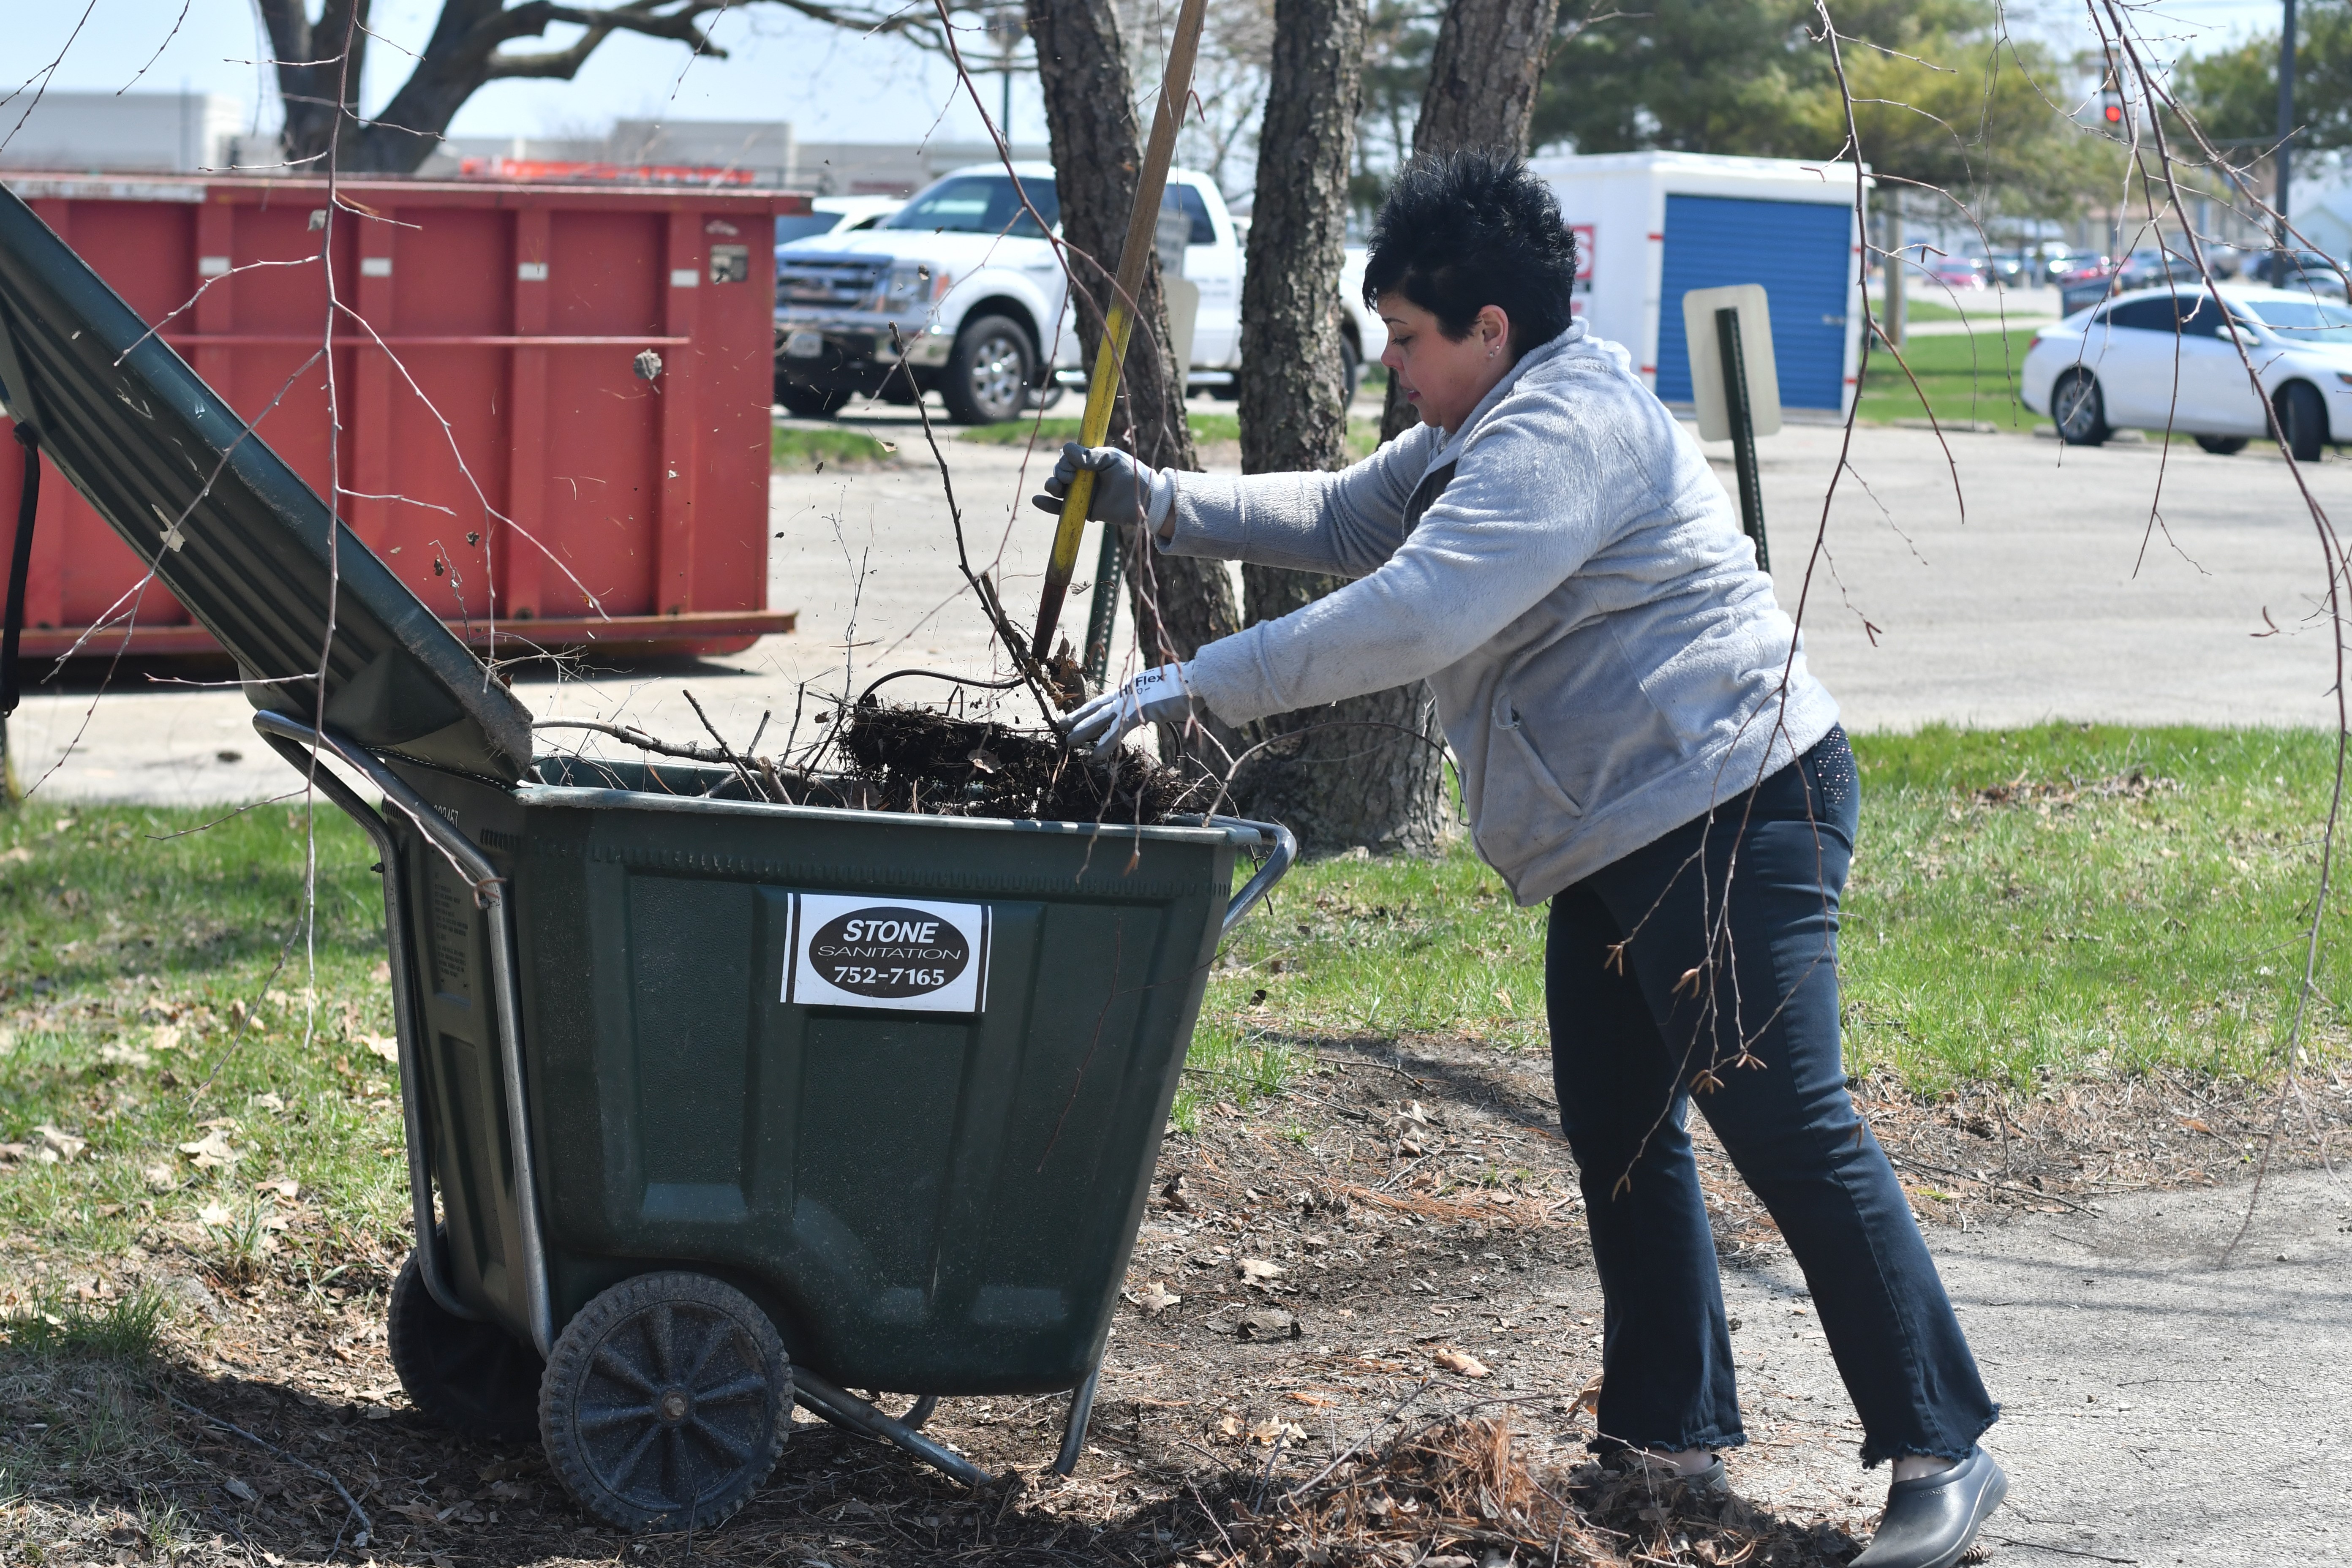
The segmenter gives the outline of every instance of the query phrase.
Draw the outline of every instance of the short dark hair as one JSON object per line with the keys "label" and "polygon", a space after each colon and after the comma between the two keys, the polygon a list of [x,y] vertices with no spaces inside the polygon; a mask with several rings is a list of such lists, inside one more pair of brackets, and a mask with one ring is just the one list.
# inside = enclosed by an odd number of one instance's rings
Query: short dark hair
{"label": "short dark hair", "polygon": [[1575,245],[1549,187],[1517,155],[1499,148],[1472,147],[1440,155],[1415,158],[1402,171],[1375,219],[1364,276],[1363,297],[1369,308],[1392,289],[1436,317],[1444,334],[1457,342],[1467,334],[1483,307],[1496,305],[1510,320],[1513,359],[1564,331],[1571,321],[1570,301],[1576,272]]}

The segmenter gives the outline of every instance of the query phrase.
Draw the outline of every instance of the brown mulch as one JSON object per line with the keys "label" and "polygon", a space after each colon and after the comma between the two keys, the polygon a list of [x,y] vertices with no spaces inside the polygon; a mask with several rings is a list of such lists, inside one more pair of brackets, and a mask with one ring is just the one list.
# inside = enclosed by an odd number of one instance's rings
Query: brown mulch
{"label": "brown mulch", "polygon": [[1527,1442],[1506,1415],[1443,1418],[1405,1431],[1362,1456],[1345,1455],[1290,1489],[1260,1487],[1249,1500],[1234,1495],[1228,1535],[1235,1554],[1269,1564],[1410,1565],[1413,1568],[1473,1568],[1488,1562],[1625,1565],[1639,1563],[1752,1564],[1756,1568],[1845,1562],[1862,1544],[1825,1520],[1798,1522],[1730,1495],[1704,1495],[1658,1468],[1588,1462],[1564,1467],[1541,1439]]}
{"label": "brown mulch", "polygon": [[[0,1469],[21,1492],[0,1503],[0,1563],[257,1568],[330,1562],[460,1568],[604,1563],[770,1565],[1362,1563],[1444,1568],[1559,1563],[1843,1564],[1871,1515],[1847,1431],[1830,1419],[1753,1410],[1754,1447],[1730,1457],[1734,1491],[1799,1453],[1853,1482],[1778,1493],[1771,1508],[1706,1504],[1587,1459],[1601,1316],[1575,1173],[1558,1134],[1546,1058],[1464,1038],[1278,1039],[1301,1058],[1286,1092],[1248,1105],[1212,1099],[1196,1133],[1170,1137],[1128,1274],[1086,1455],[1074,1479],[1048,1473],[1065,1403],[1060,1397],[949,1399],[929,1429],[1006,1480],[973,1494],[891,1450],[803,1419],[773,1478],[740,1516],[707,1536],[633,1541],[589,1522],[556,1485],[535,1448],[453,1441],[409,1408],[383,1355],[383,1298],[404,1242],[320,1229],[275,1253],[259,1279],[243,1283],[189,1232],[148,1234],[136,1257],[66,1260],[23,1236],[0,1246],[0,1302],[32,1289],[98,1300],[147,1285],[174,1301],[160,1362],[144,1369],[0,1350]],[[2276,1104],[2263,1092],[2157,1073],[2112,1083],[1916,1099],[1874,1078],[1854,1090],[1927,1225],[1998,1223],[2002,1214],[2083,1205],[2138,1187],[2244,1181]],[[1702,1173],[1727,1268],[1772,1261],[1780,1240],[1703,1135]],[[2303,1164],[2352,1116],[2352,1088],[2315,1079],[2279,1160]],[[374,1521],[367,1547],[334,1489],[297,1459],[340,1480]],[[207,1424],[230,1421],[278,1452]]]}

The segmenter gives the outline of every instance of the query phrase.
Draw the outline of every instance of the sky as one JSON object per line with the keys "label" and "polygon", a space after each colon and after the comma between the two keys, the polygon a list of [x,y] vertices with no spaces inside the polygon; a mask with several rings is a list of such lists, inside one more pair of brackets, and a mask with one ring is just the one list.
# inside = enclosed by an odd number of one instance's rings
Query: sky
{"label": "sky", "polygon": [[[451,129],[458,135],[597,134],[615,118],[791,121],[802,140],[914,143],[938,136],[961,141],[983,137],[981,121],[967,100],[952,93],[953,74],[944,64],[896,39],[858,36],[766,5],[731,9],[709,27],[728,58],[694,58],[685,45],[623,33],[607,38],[572,81],[504,81],[488,84],[462,108]],[[267,53],[250,0],[0,0],[9,46],[0,70],[0,98],[63,55],[48,84],[58,89],[213,92],[229,95],[274,126],[273,93],[256,62]],[[375,0],[362,111],[380,108],[404,79],[439,9],[437,0]],[[1044,117],[1034,82],[1015,80],[1014,140],[1044,141]],[[981,78],[992,115],[999,106],[999,78]],[[569,41],[578,28],[551,28],[551,42]],[[16,118],[13,107],[0,110],[0,136]]]}
{"label": "sky", "polygon": [[[680,44],[621,34],[607,39],[572,82],[509,81],[488,84],[456,117],[455,135],[599,134],[614,118],[791,121],[800,140],[913,143],[939,137],[961,142],[982,137],[982,122],[944,64],[891,37],[863,37],[764,5],[732,8],[709,27],[728,58],[695,58]],[[0,97],[55,60],[47,83],[58,89],[216,92],[233,96],[266,126],[277,119],[268,82],[256,62],[266,54],[249,0],[0,0],[9,15],[7,64],[0,69]],[[2133,5],[2147,32],[2188,50],[2277,26],[2277,0],[2148,0]],[[376,0],[373,25],[381,41],[371,50],[362,107],[378,109],[406,75],[409,52],[423,47],[439,0]],[[2011,16],[2068,48],[2090,42],[2079,5],[2029,0],[2010,7]],[[1045,129],[1034,82],[1016,80],[1013,125],[1015,141],[1043,142]],[[982,79],[992,113],[998,104],[998,78]],[[14,108],[0,108],[0,137],[14,121]],[[576,36],[576,28],[556,28],[551,42]]]}

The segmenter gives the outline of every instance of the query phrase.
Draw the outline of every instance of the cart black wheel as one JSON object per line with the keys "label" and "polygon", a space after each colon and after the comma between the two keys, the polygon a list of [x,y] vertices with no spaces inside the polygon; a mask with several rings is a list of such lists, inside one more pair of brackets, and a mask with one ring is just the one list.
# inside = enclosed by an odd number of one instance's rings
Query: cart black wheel
{"label": "cart black wheel", "polygon": [[549,1464],[583,1510],[608,1523],[629,1530],[674,1531],[708,1528],[735,1513],[772,1471],[789,1431],[793,1394],[790,1363],[767,1315],[742,1293],[711,1278],[682,1271],[641,1276],[602,1292],[572,1320],[556,1340],[540,1394],[540,1427]]}
{"label": "cart black wheel", "polygon": [[388,1352],[405,1393],[420,1412],[445,1427],[469,1436],[504,1442],[527,1441],[538,1432],[537,1406],[542,1367],[537,1353],[493,1323],[458,1319],[433,1300],[414,1251],[397,1275],[391,1292],[387,1321]]}

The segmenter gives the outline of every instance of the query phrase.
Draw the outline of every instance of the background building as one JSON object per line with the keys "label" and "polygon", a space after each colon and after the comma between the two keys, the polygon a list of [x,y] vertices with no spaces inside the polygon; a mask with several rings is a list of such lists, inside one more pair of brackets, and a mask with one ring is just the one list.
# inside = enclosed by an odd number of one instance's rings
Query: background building
{"label": "background building", "polygon": [[[649,121],[624,119],[602,137],[451,138],[417,171],[422,177],[445,178],[509,172],[526,175],[552,164],[723,170],[750,176],[749,184],[835,195],[908,195],[943,173],[971,163],[994,162],[999,154],[990,142],[933,142],[922,144],[807,142],[798,140],[789,121]],[[1043,145],[1015,145],[1014,157],[1043,160],[1050,155]]]}
{"label": "background building", "polygon": [[223,94],[143,92],[76,92],[51,90],[42,93],[0,153],[0,168],[77,172],[192,173],[232,167],[236,142],[249,127],[246,110],[235,98]]}

